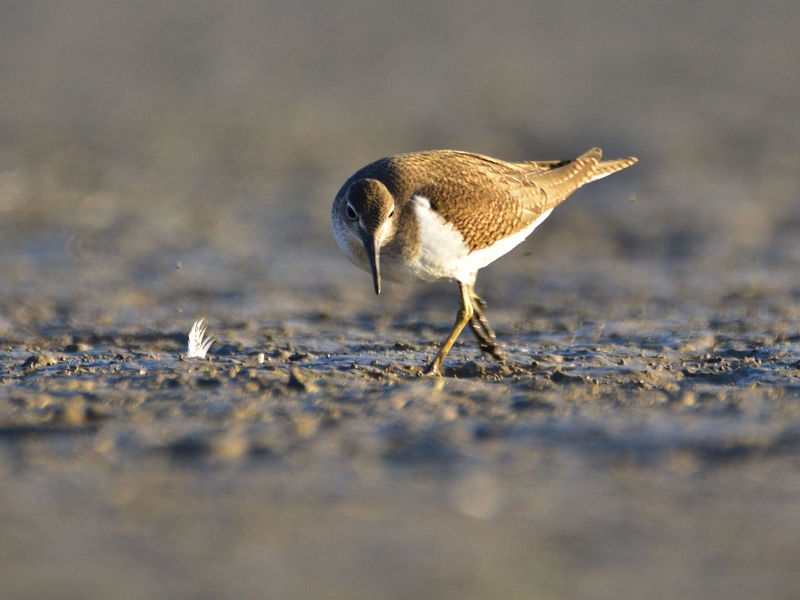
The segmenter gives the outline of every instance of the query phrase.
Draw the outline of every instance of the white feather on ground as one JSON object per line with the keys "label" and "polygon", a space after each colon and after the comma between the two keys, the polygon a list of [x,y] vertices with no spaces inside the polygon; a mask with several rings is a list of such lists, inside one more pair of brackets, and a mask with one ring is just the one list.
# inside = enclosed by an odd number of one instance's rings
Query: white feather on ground
{"label": "white feather on ground", "polygon": [[205,358],[207,351],[214,342],[215,338],[204,339],[207,327],[204,323],[204,318],[195,322],[188,336],[188,348],[187,357],[192,358]]}

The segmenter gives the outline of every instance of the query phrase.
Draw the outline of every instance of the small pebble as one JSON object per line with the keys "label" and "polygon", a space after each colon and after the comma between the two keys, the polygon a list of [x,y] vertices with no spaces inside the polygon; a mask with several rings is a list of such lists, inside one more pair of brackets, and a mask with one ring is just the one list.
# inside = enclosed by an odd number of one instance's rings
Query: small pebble
{"label": "small pebble", "polygon": [[289,379],[287,384],[289,388],[304,392],[313,392],[318,391],[318,387],[312,383],[296,368],[292,368],[290,372]]}
{"label": "small pebble", "polygon": [[58,424],[68,426],[79,426],[84,424],[86,420],[86,408],[83,402],[77,399],[68,401],[62,406],[55,410],[55,419]]}
{"label": "small pebble", "polygon": [[305,414],[297,416],[294,420],[294,426],[296,434],[300,437],[306,439],[310,438],[316,434],[319,428],[320,423],[319,418],[313,415],[307,415]]}

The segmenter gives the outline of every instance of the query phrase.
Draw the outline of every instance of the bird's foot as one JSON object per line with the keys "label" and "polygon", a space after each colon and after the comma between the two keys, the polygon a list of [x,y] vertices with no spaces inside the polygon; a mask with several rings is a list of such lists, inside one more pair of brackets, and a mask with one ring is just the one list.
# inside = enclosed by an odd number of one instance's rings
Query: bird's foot
{"label": "bird's foot", "polygon": [[482,352],[489,354],[494,358],[502,362],[505,362],[505,357],[500,350],[494,333],[484,318],[473,318],[469,324],[478,342],[480,348]]}
{"label": "bird's foot", "polygon": [[435,360],[423,370],[422,374],[428,376],[437,376],[442,377],[441,368],[441,361]]}
{"label": "bird's foot", "polygon": [[504,353],[501,352],[497,343],[486,344],[480,341],[479,344],[481,351],[490,355],[495,359],[499,361],[504,363],[506,359]]}

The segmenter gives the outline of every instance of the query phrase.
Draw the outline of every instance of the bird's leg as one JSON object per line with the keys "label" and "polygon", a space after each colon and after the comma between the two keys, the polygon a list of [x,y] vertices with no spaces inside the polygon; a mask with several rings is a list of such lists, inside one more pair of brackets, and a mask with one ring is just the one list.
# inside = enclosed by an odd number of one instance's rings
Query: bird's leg
{"label": "bird's leg", "polygon": [[472,328],[479,341],[483,343],[486,339],[495,340],[495,334],[484,315],[483,310],[487,307],[486,302],[476,295],[473,288],[470,294],[474,313],[470,323]]}
{"label": "bird's leg", "polygon": [[472,330],[478,340],[480,347],[482,351],[492,355],[497,360],[504,361],[505,357],[500,351],[497,343],[495,334],[484,315],[482,311],[486,308],[486,304],[474,291],[474,282],[469,288],[470,299],[473,307],[473,315],[469,323]]}
{"label": "bird's leg", "polygon": [[461,305],[458,311],[456,320],[453,328],[431,364],[427,367],[424,373],[430,375],[441,375],[440,370],[443,361],[457,338],[465,326],[471,322],[474,312],[470,294],[470,286],[459,281],[458,283],[461,294]]}

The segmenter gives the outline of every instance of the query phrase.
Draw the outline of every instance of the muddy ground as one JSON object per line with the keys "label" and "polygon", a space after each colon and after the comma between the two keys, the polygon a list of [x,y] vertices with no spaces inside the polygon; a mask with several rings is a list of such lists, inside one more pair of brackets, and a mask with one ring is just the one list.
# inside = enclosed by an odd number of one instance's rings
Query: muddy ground
{"label": "muddy ground", "polygon": [[[425,378],[418,374],[447,332],[457,299],[453,284],[422,297],[371,301],[371,312],[355,313],[343,303],[308,300],[321,309],[288,311],[284,319],[211,320],[216,342],[205,360],[185,358],[186,334],[174,327],[51,325],[35,333],[11,321],[3,338],[0,416],[4,597],[85,597],[355,597],[360,598],[453,597],[791,597],[797,588],[800,529],[800,300],[796,292],[777,298],[731,296],[719,306],[692,307],[680,302],[656,310],[657,298],[586,298],[579,292],[530,290],[543,301],[489,311],[508,357],[504,365],[481,357],[474,340],[464,335],[446,363],[445,378]],[[369,289],[369,276],[353,271],[354,279]]]}
{"label": "muddy ground", "polygon": [[[710,2],[517,4],[339,3],[335,9],[314,3],[269,6],[254,2],[137,2],[116,6],[89,0],[57,3],[12,2],[0,10],[0,592],[0,598],[704,598],[797,598],[800,587],[800,94],[797,2]],[[387,286],[376,298],[368,275],[349,264],[335,246],[328,217],[333,196],[349,174],[372,159],[403,151],[451,146],[512,159],[570,158],[597,144],[611,156],[638,155],[640,164],[575,193],[525,243],[480,273],[477,287],[507,358],[503,365],[481,354],[469,331],[461,335],[438,379],[419,375],[451,328],[458,304],[456,285]],[[186,357],[187,333],[203,317],[215,342],[205,360]]]}

